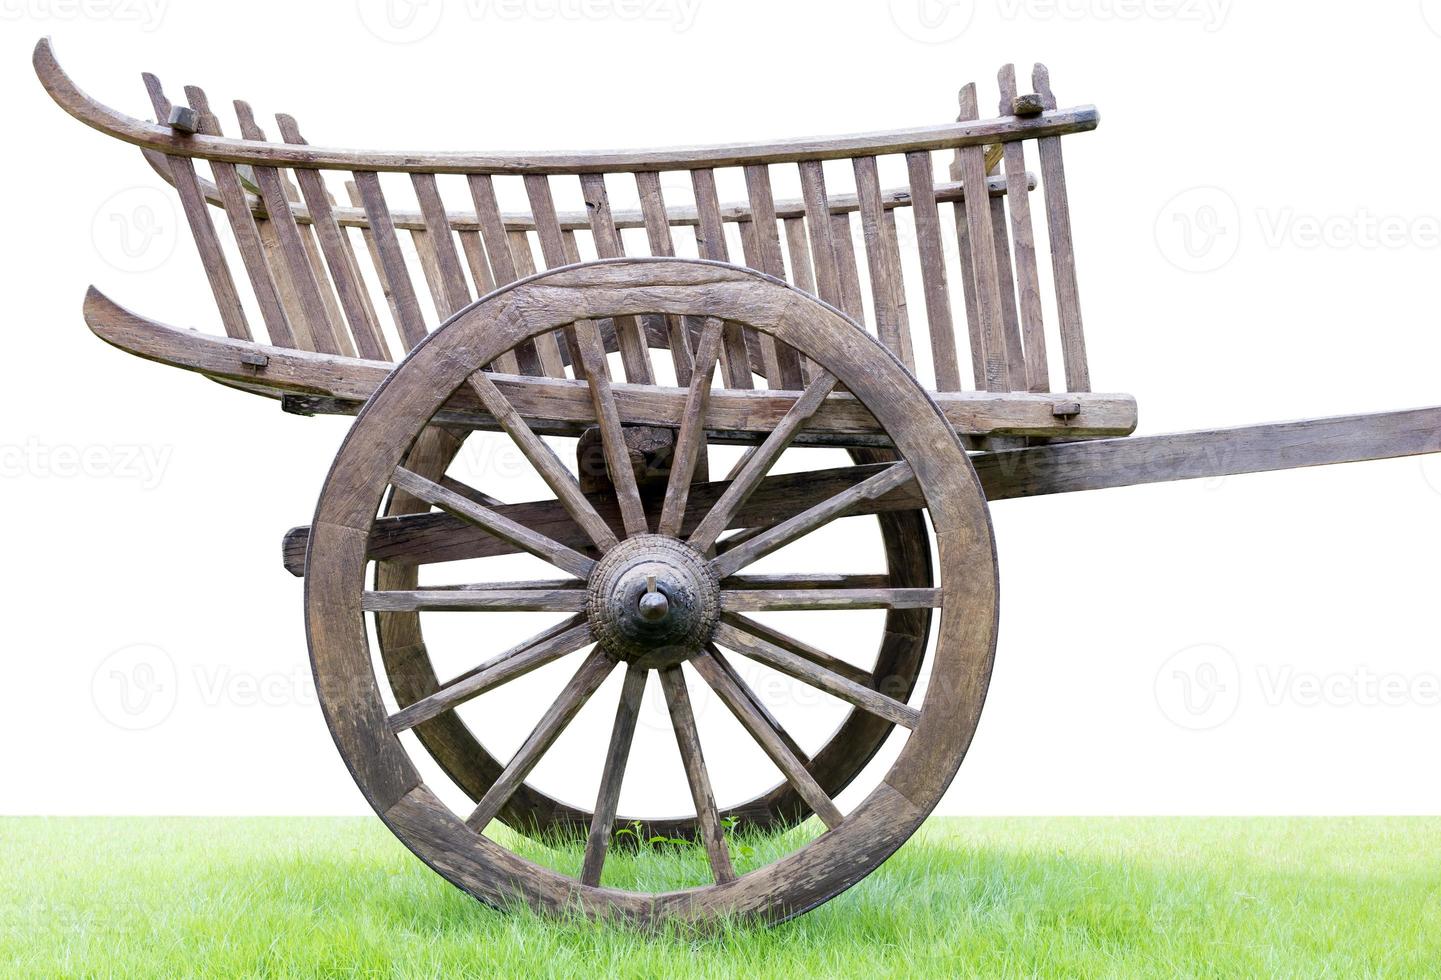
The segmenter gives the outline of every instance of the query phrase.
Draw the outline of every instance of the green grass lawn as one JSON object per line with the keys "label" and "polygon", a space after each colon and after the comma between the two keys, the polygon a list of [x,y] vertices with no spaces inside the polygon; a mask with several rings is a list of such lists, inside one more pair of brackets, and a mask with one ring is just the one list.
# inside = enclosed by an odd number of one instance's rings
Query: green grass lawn
{"label": "green grass lawn", "polygon": [[[628,928],[494,911],[466,897],[419,863],[374,819],[72,819],[0,818],[0,976],[397,975],[715,977],[952,976],[1435,976],[1441,973],[1441,818],[1265,819],[1114,818],[937,819],[868,880],[815,912],[774,929],[734,927],[713,937],[649,936]],[[645,880],[646,856],[619,872]],[[692,857],[658,855],[657,867]]]}

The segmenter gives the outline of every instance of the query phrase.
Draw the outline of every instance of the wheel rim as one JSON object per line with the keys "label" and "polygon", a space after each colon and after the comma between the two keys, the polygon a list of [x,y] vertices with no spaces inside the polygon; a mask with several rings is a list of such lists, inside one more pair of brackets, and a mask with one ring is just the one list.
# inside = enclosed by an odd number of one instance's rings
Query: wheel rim
{"label": "wheel rim", "polygon": [[[961,762],[980,712],[994,648],[996,599],[994,552],[981,490],[954,433],[901,365],[841,314],[798,291],[749,270],[708,263],[672,260],[617,260],[543,274],[481,300],[418,346],[368,402],[343,446],[321,497],[310,545],[306,617],[318,690],[336,743],[373,807],[412,850],[453,882],[489,902],[523,900],[550,909],[575,907],[645,920],[739,914],[778,918],[811,908],[859,880],[909,837],[939,798]],[[686,540],[720,581],[718,601],[726,610],[711,639],[795,673],[912,728],[893,765],[864,799],[843,816],[801,769],[738,688],[713,642],[686,656],[831,828],[793,854],[734,879],[729,872],[700,753],[685,744],[694,738],[682,672],[669,658],[659,665],[716,883],[659,894],[621,892],[589,884],[594,857],[589,847],[583,882],[524,860],[480,832],[566,722],[620,660],[612,646],[597,646],[466,821],[444,807],[423,782],[394,733],[431,710],[448,708],[462,689],[389,715],[370,663],[363,611],[430,599],[414,595],[365,595],[366,540],[388,485],[431,500],[524,544],[579,579],[590,578],[594,562],[520,528],[504,526],[400,466],[406,451],[443,403],[483,365],[521,341],[575,322],[603,431],[617,428],[613,396],[599,372],[589,318],[651,313],[714,317],[715,341],[722,320],[747,324],[795,347],[824,369],[794,409],[822,404],[831,380],[858,398],[891,437],[903,461],[714,559],[703,558],[774,458],[744,469]],[[745,612],[818,602],[833,608],[837,597],[727,593],[724,579],[847,503],[915,481],[932,520],[943,585],[926,596],[881,595],[885,605],[931,603],[941,610],[931,682],[919,709],[852,686],[757,636]],[[471,690],[530,663],[583,647],[592,635],[583,616],[538,638],[526,649],[470,675]],[[443,600],[482,609],[523,602],[530,607],[580,611],[591,597],[562,587],[518,597],[484,590]],[[672,536],[680,530],[688,481],[679,479],[670,489],[658,531]],[[620,487],[626,539],[652,534],[633,488]],[[622,744],[629,711],[624,691],[611,747]],[[763,444],[782,451],[789,414]],[[598,522],[589,528],[604,552],[617,545]],[[625,686],[633,697],[639,659],[629,661]],[[598,811],[614,813],[606,778]],[[878,599],[846,595],[846,602]]]}

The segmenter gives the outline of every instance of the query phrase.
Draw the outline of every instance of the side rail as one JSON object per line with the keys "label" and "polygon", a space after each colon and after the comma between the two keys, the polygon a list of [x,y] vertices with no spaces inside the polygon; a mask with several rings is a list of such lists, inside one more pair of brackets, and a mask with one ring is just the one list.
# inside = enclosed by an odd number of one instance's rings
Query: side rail
{"label": "side rail", "polygon": [[[103,106],[73,86],[44,41],[35,52],[36,72],[60,106],[93,127],[139,146],[177,189],[228,337],[250,341],[263,332],[275,346],[386,361],[406,352],[441,321],[489,290],[544,268],[621,255],[691,256],[740,263],[795,283],[868,325],[923,381],[938,392],[1089,392],[1060,136],[1095,128],[1094,108],[1057,109],[1044,66],[1035,67],[1031,93],[1019,94],[1011,66],[1000,72],[1000,115],[981,121],[975,85],[964,88],[957,123],[864,135],[743,145],[594,153],[377,153],[312,147],[290,115],[277,114],[274,142],[245,101],[232,103],[239,137],[227,136],[204,91],[188,85],[184,103],[172,100],[153,76],[144,76],[156,123],[135,119]],[[621,321],[604,324],[625,382],[687,384],[695,324]],[[726,387],[800,389],[811,369],[793,352],[734,326],[726,330],[721,365]],[[580,373],[571,338],[562,329],[493,365],[504,372],[564,379]],[[1043,303],[1040,249],[1049,251],[1054,303]],[[1048,333],[1059,341],[1064,381],[1053,384]],[[650,347],[669,347],[669,357],[651,362]],[[224,210],[224,224],[213,219],[211,204]],[[1044,204],[1030,205],[1038,183]]]}

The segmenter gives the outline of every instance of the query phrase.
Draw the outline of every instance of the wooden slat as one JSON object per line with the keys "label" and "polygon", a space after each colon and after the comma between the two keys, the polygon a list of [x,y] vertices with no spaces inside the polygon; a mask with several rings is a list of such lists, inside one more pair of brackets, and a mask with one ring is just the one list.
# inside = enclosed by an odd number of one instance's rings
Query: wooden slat
{"label": "wooden slat", "polygon": [[[300,222],[297,215],[297,226],[310,268],[315,279],[341,354],[347,356],[356,356],[356,348],[345,323],[335,288],[327,272],[327,264],[318,240],[313,222]],[[305,208],[299,187],[286,175],[282,174],[282,183],[293,215],[300,209]]]}
{"label": "wooden slat", "polygon": [[906,366],[914,374],[916,369],[913,344],[913,336],[910,328],[909,309],[901,272],[902,264],[895,210],[887,210],[884,215],[884,243],[891,265],[898,271],[895,282],[896,304],[898,314],[901,349],[897,352]]}
{"label": "wooden slat", "polygon": [[[1058,322],[1068,391],[1089,392],[1090,385],[1078,289],[1061,141],[1059,135],[1038,139],[1041,175],[1045,196],[1051,255],[1058,307]],[[1055,97],[1051,90],[1048,70],[1043,64],[1035,64],[1032,84],[1047,108],[1055,107]]]}
{"label": "wooden slat", "polygon": [[[721,609],[730,612],[865,609],[909,609],[938,607],[940,603],[940,589],[868,587],[864,588],[841,588],[799,589],[795,588],[726,590],[721,593]],[[565,601],[551,596],[536,596],[532,601],[538,604],[547,603],[561,604]],[[485,596],[475,592],[474,603],[480,603]],[[570,611],[562,604],[559,611]],[[501,596],[496,602],[506,601]]]}
{"label": "wooden slat", "polygon": [[[524,179],[524,184],[534,217],[543,260],[550,269],[570,264],[563,233],[556,215],[549,177],[528,174]],[[564,377],[563,361],[560,353],[561,331],[554,331],[534,340],[547,376]],[[572,349],[572,365],[578,377],[584,377],[589,365],[577,357]],[[574,334],[582,328],[577,324],[568,334],[570,346],[575,347]],[[526,250],[528,256],[529,248],[527,239]],[[605,363],[602,356],[601,365]]]}
{"label": "wooden slat", "polygon": [[[500,213],[491,176],[486,174],[470,174],[467,179],[476,213],[480,236],[484,244],[495,287],[507,285],[520,278],[508,233]],[[514,356],[518,373],[530,375],[545,374],[535,343],[527,338],[506,356]]]}
{"label": "wooden slat", "polygon": [[1013,387],[1024,388],[1027,383],[1025,356],[1018,311],[1007,215],[1003,199],[998,197],[989,200],[989,211],[995,246],[998,290],[1001,306],[1001,319],[1005,338],[1007,361],[1007,371]]}
{"label": "wooden slat", "polygon": [[391,300],[402,345],[407,352],[426,337],[427,330],[411,278],[392,223],[377,172],[356,171],[353,176],[371,225],[371,234]]}
{"label": "wooden slat", "polygon": [[[293,348],[297,346],[245,191],[233,164],[220,161],[211,161],[211,170],[271,342],[277,346]],[[199,117],[199,131],[213,135],[220,135],[221,131],[218,120],[210,109],[205,93],[198,87],[186,86],[187,100]]]}
{"label": "wooden slat", "polygon": [[411,177],[438,267],[444,306],[441,310],[442,318],[448,318],[469,304],[472,299],[439,191],[435,174],[415,173]]}
{"label": "wooden slat", "polygon": [[[280,173],[274,167],[256,167],[253,172],[273,230],[278,240],[280,253],[299,306],[298,311],[290,311],[293,325],[296,312],[305,322],[316,349],[323,353],[341,353],[341,347],[298,227],[294,218]],[[250,140],[263,140],[265,135],[256,123],[250,106],[242,100],[235,100],[234,105],[243,138]]]}
{"label": "wooden slat", "polygon": [[839,276],[837,272],[824,174],[821,161],[802,161],[798,166],[806,212],[805,223],[808,234],[816,293],[822,300],[839,309],[843,307],[843,298]]}
{"label": "wooden slat", "polygon": [[[637,187],[651,254],[655,256],[674,256],[674,244],[658,172],[642,171],[635,174]],[[688,332],[681,316],[668,315],[664,318],[677,384],[685,386],[690,383],[693,366],[693,359]]]}
{"label": "wooden slat", "polygon": [[902,351],[899,300],[901,293],[901,270],[893,260],[885,239],[885,213],[881,204],[877,162],[874,157],[858,157],[853,162],[859,200],[862,229],[871,287],[877,336],[886,347],[899,356]]}
{"label": "wooden slat", "polygon": [[409,233],[432,304],[438,323],[447,318],[446,310],[449,306],[434,240],[426,229],[412,229]]}
{"label": "wooden slat", "polygon": [[[193,160],[183,156],[167,156],[167,163],[214,297],[227,336],[249,341],[252,337],[240,299],[209,213],[208,205],[200,187]],[[164,95],[157,77],[147,72],[143,77],[158,121],[162,123],[168,118],[172,103]]]}
{"label": "wooden slat", "polygon": [[[713,169],[698,169],[691,173],[699,220],[696,235],[700,257],[723,262],[730,261],[720,209]],[[722,364],[727,387],[734,389],[750,389],[754,387],[745,335],[741,325],[726,322],[723,335]]]}
{"label": "wooden slat", "polygon": [[[389,355],[364,295],[364,288],[357,276],[345,235],[333,216],[332,204],[319,170],[298,169],[295,175],[323,254],[338,292],[341,306],[360,356],[380,360],[389,360]],[[305,142],[293,117],[279,113],[276,118],[282,138],[288,143],[301,144]]]}
{"label": "wooden slat", "polygon": [[[982,200],[976,200],[975,205],[966,207],[969,252],[973,266],[976,304],[981,336],[984,341],[985,391],[1011,391],[1000,291],[994,230],[989,209]],[[970,188],[986,186],[986,156],[983,147],[961,147],[958,158],[963,183]],[[975,84],[971,83],[961,90],[961,115],[973,117],[978,113]]]}
{"label": "wooden slat", "polygon": [[930,153],[918,152],[906,156],[912,196],[912,211],[921,266],[923,289],[926,306],[936,390],[944,392],[961,390],[955,334],[940,231],[939,215],[934,194],[934,178]]}
{"label": "wooden slat", "polygon": [[[459,231],[458,234],[467,265],[470,271],[476,295],[485,296],[496,288],[494,276],[486,256],[482,239],[477,231]],[[518,359],[514,351],[507,351],[496,358],[490,369],[505,374],[521,374]]]}
{"label": "wooden slat", "polygon": [[[374,272],[391,315],[391,322],[398,334],[401,314],[384,268],[383,260],[372,229],[367,217],[365,225],[361,229],[361,236],[371,263],[370,267]],[[363,199],[355,180],[344,181],[344,186],[352,205],[364,213]]]}
{"label": "wooden slat", "polygon": [[[1034,392],[1049,391],[1049,370],[1034,236],[1025,159],[1024,141],[1004,143],[1003,155],[1009,200],[1006,205],[1011,221],[1011,235],[1017,283],[1019,312],[1025,355],[1027,389]],[[1008,114],[1018,93],[1014,65],[1008,64],[1001,69],[998,76],[1002,114]]]}
{"label": "wooden slat", "polygon": [[864,325],[866,321],[857,261],[849,214],[834,214],[830,217],[831,237],[842,300],[841,310],[858,323]]}
{"label": "wooden slat", "polygon": [[[590,216],[592,235],[597,257],[601,259],[623,257],[625,253],[623,242],[613,220],[603,174],[585,174],[580,176],[582,192]],[[632,316],[615,317],[614,326],[626,380],[632,383],[653,383],[654,379],[649,360],[648,345],[636,318]]]}
{"label": "wooden slat", "polygon": [[[756,262],[752,266],[779,279],[786,279],[784,260],[781,251],[778,223],[768,165],[756,165],[745,167],[747,195],[751,213]],[[797,391],[804,385],[798,353],[786,343],[773,340],[777,376],[771,386]]]}

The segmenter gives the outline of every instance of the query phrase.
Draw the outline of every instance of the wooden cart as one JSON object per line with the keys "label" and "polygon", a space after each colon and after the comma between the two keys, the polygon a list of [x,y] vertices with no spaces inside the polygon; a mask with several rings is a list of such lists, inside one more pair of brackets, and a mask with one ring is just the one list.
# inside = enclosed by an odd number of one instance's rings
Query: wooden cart
{"label": "wooden cart", "polygon": [[[317,690],[337,746],[376,814],[429,866],[478,898],[647,921],[790,917],[826,901],[869,873],[915,831],[955,776],[979,720],[997,637],[997,575],[988,500],[1441,451],[1441,409],[1137,438],[1134,399],[1090,391],[1061,141],[1098,125],[1094,107],[1059,108],[1042,65],[1021,93],[1011,65],[999,72],[999,115],[983,120],[974,84],[962,89],[957,123],[845,137],[647,151],[499,153],[362,152],[310,146],[291,116],[277,115],[278,142],[267,138],[246,102],[234,102],[240,138],[226,136],[199,87],[177,104],[146,74],[154,123],[109,110],[74,86],[42,40],[33,64],[53,100],[84,123],[135,146],[178,194],[218,307],[223,336],[166,326],[123,309],[92,287],[83,310],[91,330],[115,347],[277,400],[290,412],[356,414],[308,525],[284,537],[285,567],[304,578],[307,631]],[[649,673],[658,675],[695,814],[678,818],[616,812]],[[624,674],[593,808],[565,803],[526,779],[612,671]],[[507,761],[490,754],[456,711],[466,703],[572,654],[571,678]],[[755,798],[718,805],[705,764],[735,743],[701,745],[686,674],[708,686],[785,778]],[[442,682],[422,631],[423,613],[468,610],[481,638],[502,610],[559,613],[556,624]],[[843,557],[814,572],[757,573],[753,562],[842,517],[877,522],[884,570],[850,573]],[[551,490],[549,499],[507,504],[455,478],[452,465],[470,436],[502,432]],[[656,894],[605,886],[607,851],[654,839],[694,841],[704,880]],[[745,678],[757,663],[854,707],[828,739],[803,747]],[[827,651],[775,625],[772,611],[882,610],[877,639]],[[548,579],[421,586],[421,577],[449,562],[522,553],[555,567]],[[586,845],[569,875],[517,854],[520,836],[572,835]],[[791,851],[772,861],[735,853],[737,834],[794,828]],[[425,784],[413,753],[427,754],[473,804],[455,813]],[[709,473],[710,445],[748,446],[728,473]],[[574,464],[561,460],[552,437],[577,438]],[[504,182],[529,208],[502,210]],[[745,188],[743,201],[721,203],[726,182]],[[579,195],[575,211],[556,207],[555,193]]]}

